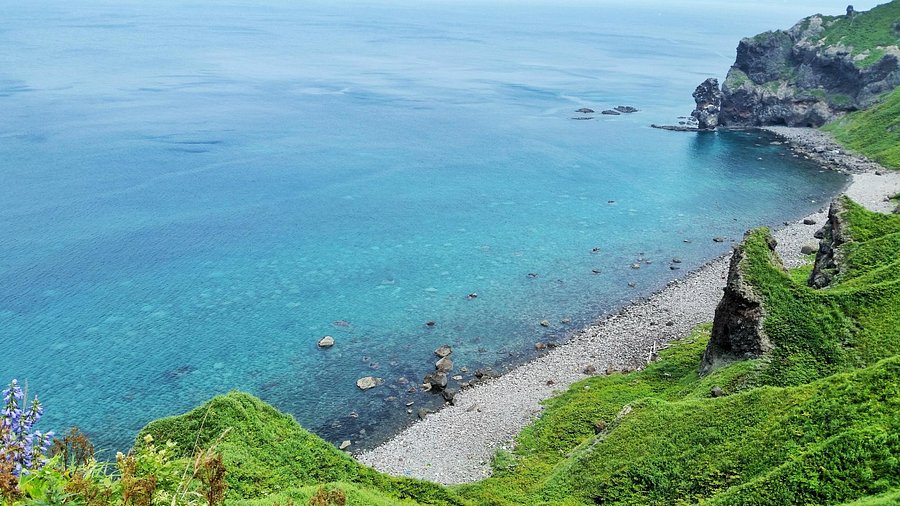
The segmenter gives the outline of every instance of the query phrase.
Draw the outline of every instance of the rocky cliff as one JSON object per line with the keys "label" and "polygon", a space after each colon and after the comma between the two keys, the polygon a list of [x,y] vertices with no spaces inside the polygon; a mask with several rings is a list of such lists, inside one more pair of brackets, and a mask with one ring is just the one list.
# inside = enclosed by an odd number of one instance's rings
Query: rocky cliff
{"label": "rocky cliff", "polygon": [[861,14],[848,9],[848,14],[839,16],[815,15],[804,19],[790,29],[768,32],[739,41],[736,59],[723,84],[721,104],[698,103],[697,115],[708,111],[715,106],[719,107],[718,124],[724,126],[761,126],[765,125],[818,126],[843,113],[869,107],[881,95],[900,85],[900,0],[894,0]]}
{"label": "rocky cliff", "polygon": [[[713,326],[710,339],[701,360],[700,374],[706,375],[722,365],[735,361],[759,357],[772,349],[772,343],[763,328],[765,313],[762,298],[748,282],[744,271],[746,255],[745,247],[746,239],[754,231],[750,231],[742,244],[735,247],[730,262],[724,294],[715,311]],[[774,252],[776,244],[774,238],[767,234],[766,242],[770,252]],[[779,262],[778,268],[783,269],[776,255],[772,255],[773,261]]]}

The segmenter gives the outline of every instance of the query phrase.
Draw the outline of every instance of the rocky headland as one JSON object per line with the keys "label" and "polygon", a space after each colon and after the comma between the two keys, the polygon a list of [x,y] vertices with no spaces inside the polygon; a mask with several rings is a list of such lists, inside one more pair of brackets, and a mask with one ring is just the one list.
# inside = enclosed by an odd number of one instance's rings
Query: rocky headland
{"label": "rocky headland", "polygon": [[769,126],[773,125],[818,127],[840,115],[869,107],[881,96],[900,85],[900,31],[896,22],[900,17],[900,2],[893,1],[861,14],[849,9],[847,15],[835,16],[816,15],[805,18],[787,30],[770,31],[741,40],[737,48],[737,57],[719,91],[716,79],[705,80],[694,94],[697,106],[693,114],[699,121],[699,128]]}

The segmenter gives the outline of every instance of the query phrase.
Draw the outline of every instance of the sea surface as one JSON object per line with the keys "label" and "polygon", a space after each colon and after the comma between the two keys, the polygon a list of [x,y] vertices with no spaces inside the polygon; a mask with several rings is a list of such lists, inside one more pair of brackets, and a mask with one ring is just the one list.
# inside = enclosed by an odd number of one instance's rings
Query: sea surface
{"label": "sea surface", "polygon": [[[260,396],[330,441],[353,440],[356,448],[375,444],[414,418],[404,405],[437,406],[437,396],[406,391],[433,368],[435,347],[449,342],[456,366],[505,368],[533,356],[535,342],[562,342],[576,329],[723,253],[751,226],[779,224],[824,206],[847,179],[797,159],[771,138],[755,133],[684,134],[650,129],[649,123],[672,123],[692,109],[691,91],[707,76],[724,77],[739,37],[790,25],[804,15],[827,7],[818,2],[358,2],[270,1],[104,2],[20,1],[4,5],[0,42],[0,381],[19,378],[46,404],[45,430],[79,425],[105,450],[128,449],[138,429],[154,418],[179,413],[234,388]],[[577,108],[603,109],[631,105],[641,111],[621,116],[579,115]],[[354,385],[357,377],[383,377],[386,384],[364,393]],[[323,335],[334,335],[336,346],[323,351],[315,345]]]}

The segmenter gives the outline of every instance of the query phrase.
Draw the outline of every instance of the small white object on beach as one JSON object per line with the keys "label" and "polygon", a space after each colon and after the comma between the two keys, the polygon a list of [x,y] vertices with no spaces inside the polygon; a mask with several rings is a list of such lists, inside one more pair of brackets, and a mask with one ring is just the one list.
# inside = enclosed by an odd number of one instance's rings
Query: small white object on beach
{"label": "small white object on beach", "polygon": [[329,335],[326,335],[319,340],[317,344],[320,348],[327,348],[332,347],[335,343],[335,341],[333,337]]}

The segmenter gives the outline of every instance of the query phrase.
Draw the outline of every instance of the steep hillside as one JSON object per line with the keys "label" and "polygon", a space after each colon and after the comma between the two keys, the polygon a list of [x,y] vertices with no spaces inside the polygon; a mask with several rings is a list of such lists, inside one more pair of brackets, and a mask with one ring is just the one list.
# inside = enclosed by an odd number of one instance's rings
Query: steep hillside
{"label": "steep hillside", "polygon": [[724,126],[760,126],[765,125],[820,126],[839,114],[866,108],[872,105],[879,95],[892,90],[900,84],[900,47],[900,0],[895,0],[866,12],[835,16],[814,15],[801,21],[787,31],[781,30],[763,33],[740,41],[735,62],[722,86],[721,108],[717,123]]}
{"label": "steep hillside", "polygon": [[900,169],[900,89],[896,89],[868,110],[851,113],[824,126],[825,130],[831,132],[839,142],[877,161],[887,167],[894,169]]}
{"label": "steep hillside", "polygon": [[206,448],[215,444],[217,451],[222,453],[227,475],[229,504],[287,504],[287,499],[307,501],[320,485],[329,484],[344,491],[353,504],[435,504],[457,505],[466,503],[454,493],[438,485],[411,479],[390,477],[361,465],[345,453],[305,430],[290,416],[279,412],[269,405],[248,394],[235,392],[216,398],[186,414],[154,421],[142,430],[137,439],[139,446],[148,434],[158,441],[173,441],[186,457],[191,457],[195,448]]}
{"label": "steep hillside", "polygon": [[[900,217],[870,212],[843,198],[832,213],[841,232],[828,231],[820,257],[831,251],[837,265],[824,290],[807,286],[811,268],[786,272],[771,247],[771,238],[765,229],[749,232],[731,269],[744,287],[761,299],[765,314],[760,326],[771,346],[753,356],[717,359],[706,375],[700,373],[701,357],[711,352],[709,325],[665,351],[643,371],[589,378],[548,402],[544,415],[520,434],[515,451],[498,453],[493,477],[472,485],[446,487],[414,480],[389,477],[365,467],[297,425],[294,420],[249,395],[235,393],[219,397],[189,413],[151,423],[138,439],[149,433],[157,440],[172,440],[189,455],[192,448],[218,442],[228,473],[228,504],[263,506],[307,503],[318,490],[340,490],[350,504],[467,504],[479,505],[702,504],[893,504],[900,489],[900,308]],[[726,309],[717,313],[717,321],[728,317]]]}

